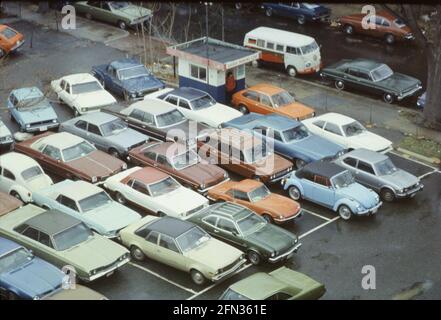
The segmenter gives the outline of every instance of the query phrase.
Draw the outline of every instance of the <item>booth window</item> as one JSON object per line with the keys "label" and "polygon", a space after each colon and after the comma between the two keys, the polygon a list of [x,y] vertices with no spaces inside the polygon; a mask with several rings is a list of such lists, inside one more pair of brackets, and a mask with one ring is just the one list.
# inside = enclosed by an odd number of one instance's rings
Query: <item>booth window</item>
{"label": "booth window", "polygon": [[265,47],[265,41],[263,40],[258,39],[257,42],[257,46],[261,47]]}
{"label": "booth window", "polygon": [[270,49],[274,49],[274,43],[270,42],[267,42],[267,48]]}
{"label": "booth window", "polygon": [[249,38],[248,41],[249,44],[256,44],[256,39],[253,39]]}
{"label": "booth window", "polygon": [[241,78],[244,77],[245,71],[245,65],[239,65],[237,68],[237,78]]}
{"label": "booth window", "polygon": [[205,81],[206,79],[206,68],[201,67],[194,65],[190,65],[191,69],[191,77],[201,80]]}

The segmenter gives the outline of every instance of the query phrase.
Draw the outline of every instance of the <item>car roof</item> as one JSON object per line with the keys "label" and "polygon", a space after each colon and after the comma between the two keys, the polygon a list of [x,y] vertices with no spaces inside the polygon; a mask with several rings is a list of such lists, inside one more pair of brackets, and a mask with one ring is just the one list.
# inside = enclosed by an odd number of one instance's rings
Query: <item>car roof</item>
{"label": "car roof", "polygon": [[279,280],[266,273],[262,272],[258,272],[253,274],[250,276],[237,282],[230,286],[230,290],[231,289],[240,294],[253,300],[259,300],[267,298],[269,296],[286,288],[286,285]]}
{"label": "car roof", "polygon": [[0,256],[4,254],[14,250],[18,248],[23,247],[21,245],[8,239],[1,237],[0,238]]}
{"label": "car roof", "polygon": [[[274,28],[264,27],[258,27],[248,32],[245,36],[261,38],[265,40],[271,40],[280,43],[285,43],[288,45],[303,46],[311,44],[315,39],[309,36],[302,34],[278,29]],[[281,39],[278,41],[275,39]]]}
{"label": "car roof", "polygon": [[[34,159],[26,155],[15,152],[9,152],[0,156],[0,162],[2,167],[5,167],[5,162],[7,162],[6,166],[9,170],[13,170],[16,173],[17,169],[28,168],[35,166],[39,165],[38,164]],[[20,165],[20,167],[17,166]]]}
{"label": "car roof", "polygon": [[223,202],[221,203],[217,203],[212,205],[207,208],[207,210],[202,210],[207,214],[214,214],[235,220],[239,220],[249,215],[250,211],[249,209],[241,205],[230,202]]}
{"label": "car roof", "polygon": [[69,215],[54,209],[51,209],[37,215],[25,221],[24,223],[49,235],[54,235],[60,232],[76,225],[80,223],[81,221]]}
{"label": "car roof", "polygon": [[144,98],[144,100],[139,101],[132,104],[127,108],[136,108],[154,115],[160,115],[169,112],[173,110],[176,110],[176,107],[167,102],[163,101],[159,99],[149,98]]}
{"label": "car roof", "polygon": [[235,148],[242,150],[244,146],[250,146],[250,147],[262,144],[262,141],[253,135],[247,132],[234,128],[222,128],[221,130],[215,131],[208,136],[222,143],[228,144]]}
{"label": "car roof", "polygon": [[358,148],[347,153],[345,156],[350,156],[372,163],[377,163],[384,160],[388,159],[388,156],[384,154],[370,150],[363,148]]}
{"label": "car roof", "polygon": [[122,58],[124,59],[120,59],[112,61],[110,64],[113,68],[118,69],[116,70],[127,68],[141,65],[143,66],[139,61],[133,58]]}
{"label": "car roof", "polygon": [[6,193],[2,192],[0,192],[0,217],[6,215],[11,212],[21,207],[23,204],[21,201],[10,195]]}
{"label": "car roof", "polygon": [[229,124],[237,125],[246,128],[251,129],[257,126],[269,127],[276,130],[281,131],[297,127],[301,124],[300,122],[295,120],[275,113],[264,115],[251,112],[247,114],[231,120],[225,123],[226,127]]}
{"label": "car roof", "polygon": [[[159,142],[153,141],[155,142],[150,142],[145,144],[144,146],[140,151],[143,153],[147,151],[151,151],[157,154],[164,155],[164,156],[181,154],[185,153],[188,149],[185,145],[174,142],[173,141]],[[172,146],[181,147],[182,147],[182,149],[178,149],[179,153],[171,153],[170,151]]]}
{"label": "car roof", "polygon": [[69,82],[70,83],[82,83],[86,82],[97,81],[95,77],[88,73],[78,73],[76,74],[72,74],[64,76],[59,80],[61,80],[62,79]]}
{"label": "car roof", "polygon": [[98,111],[96,112],[87,113],[78,117],[74,118],[69,121],[73,122],[77,122],[79,120],[83,120],[99,126],[103,124],[107,123],[113,120],[118,119],[119,118],[109,113]]}
{"label": "car roof", "polygon": [[194,224],[188,221],[183,220],[172,217],[163,217],[158,219],[157,219],[152,222],[148,225],[148,229],[156,231],[160,233],[165,234],[173,238],[175,238],[181,235],[196,226]]}
{"label": "car roof", "polygon": [[230,188],[233,189],[247,193],[263,185],[265,185],[261,182],[256,180],[250,179],[244,179],[242,180],[237,182]]}
{"label": "car roof", "polygon": [[72,146],[82,142],[84,139],[70,133],[66,132],[62,131],[64,132],[60,132],[48,135],[43,137],[32,144],[32,148],[37,148],[42,144],[50,144],[50,145],[60,149],[64,149]]}
{"label": "car roof", "polygon": [[357,120],[342,114],[336,113],[330,112],[332,113],[327,113],[314,118],[307,119],[310,120],[308,121],[314,122],[317,120],[331,121],[337,124],[344,125],[352,123]]}
{"label": "car roof", "polygon": [[298,170],[299,172],[308,173],[325,177],[329,179],[338,174],[347,171],[347,170],[332,162],[326,161],[320,161],[320,160],[308,164],[303,167],[302,169]]}
{"label": "car roof", "polygon": [[270,84],[264,83],[260,83],[247,88],[246,91],[251,90],[257,91],[271,95],[276,94],[280,92],[287,91],[281,88]]}
{"label": "car roof", "polygon": [[49,187],[49,189],[65,195],[70,198],[77,201],[98,193],[104,191],[97,186],[82,180],[75,181],[69,180],[64,180]]}
{"label": "car roof", "polygon": [[39,88],[37,87],[27,87],[25,88],[21,88],[13,90],[10,92],[20,101],[29,98],[38,98],[43,96],[43,94]]}
{"label": "car roof", "polygon": [[171,94],[184,98],[191,101],[195,99],[200,98],[208,94],[208,93],[201,90],[189,87],[180,87],[169,92],[165,95]]}
{"label": "car roof", "polygon": [[154,183],[166,178],[170,176],[169,175],[163,172],[152,167],[144,167],[130,173],[130,174],[121,181],[126,184],[129,180],[134,179],[143,183],[148,184]]}
{"label": "car roof", "polygon": [[350,60],[345,63],[347,65],[345,66],[355,67],[366,70],[370,71],[375,69],[379,67],[385,63],[382,63],[374,60],[364,59],[353,59],[355,60]]}

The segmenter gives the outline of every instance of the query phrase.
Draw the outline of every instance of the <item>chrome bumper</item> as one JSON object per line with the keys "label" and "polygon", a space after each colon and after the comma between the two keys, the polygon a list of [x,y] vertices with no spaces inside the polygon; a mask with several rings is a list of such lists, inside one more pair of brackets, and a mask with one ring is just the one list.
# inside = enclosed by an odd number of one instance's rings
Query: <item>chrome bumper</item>
{"label": "chrome bumper", "polygon": [[278,219],[274,218],[274,221],[281,223],[289,221],[299,217],[303,214],[303,210],[301,208],[297,213],[290,217],[281,219],[280,218]]}
{"label": "chrome bumper", "polygon": [[93,281],[104,276],[108,275],[113,272],[120,267],[124,265],[130,261],[130,258],[127,258],[123,260],[114,265],[110,268],[102,271],[85,279],[85,281]]}
{"label": "chrome bumper", "polygon": [[211,280],[214,282],[218,281],[229,275],[230,275],[236,271],[246,263],[246,259],[244,256],[239,262],[230,269],[220,274],[218,274],[212,277]]}
{"label": "chrome bumper", "polygon": [[375,214],[378,210],[379,208],[383,203],[381,200],[377,205],[369,209],[357,212],[354,212],[355,215],[371,215]]}
{"label": "chrome bumper", "polygon": [[295,252],[300,248],[302,244],[301,243],[297,243],[292,249],[282,255],[274,257],[269,258],[268,261],[272,263],[275,263],[281,260]]}
{"label": "chrome bumper", "polygon": [[[58,121],[57,123],[53,123],[46,125],[30,126],[32,127],[26,128],[25,127],[25,131],[29,133],[36,132],[40,132],[45,131],[51,129],[57,128],[59,125]],[[43,128],[43,130],[40,129]]]}
{"label": "chrome bumper", "polygon": [[419,86],[410,91],[403,94],[399,94],[397,97],[397,100],[400,101],[407,97],[412,95],[422,89],[422,86]]}
{"label": "chrome bumper", "polygon": [[[227,178],[225,179],[219,183],[215,185],[208,187],[204,189],[197,189],[197,193],[198,192],[202,194],[205,194],[206,193],[213,188],[218,186],[228,181],[230,181],[230,178]],[[214,199],[213,201],[215,201]]]}
{"label": "chrome bumper", "polygon": [[423,190],[424,186],[424,185],[420,183],[418,186],[412,189],[402,193],[398,193],[397,191],[396,196],[398,198],[404,198],[411,197],[416,194],[415,193],[420,191]]}

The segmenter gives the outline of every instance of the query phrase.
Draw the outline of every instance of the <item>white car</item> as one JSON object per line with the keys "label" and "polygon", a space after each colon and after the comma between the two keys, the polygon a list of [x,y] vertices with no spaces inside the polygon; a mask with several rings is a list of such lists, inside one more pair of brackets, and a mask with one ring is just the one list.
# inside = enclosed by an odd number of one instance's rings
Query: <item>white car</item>
{"label": "white car", "polygon": [[116,99],[108,92],[102,86],[97,79],[90,74],[86,73],[80,73],[78,74],[73,74],[65,76],[57,80],[51,81],[51,87],[56,94],[59,100],[67,104],[71,108],[73,109],[75,116],[86,113],[95,111],[99,111],[102,107],[116,103]]}
{"label": "white car", "polygon": [[67,179],[51,186],[34,192],[33,196],[33,200],[35,204],[46,209],[55,209],[74,217],[82,221],[94,231],[108,238],[114,238],[118,236],[120,230],[141,219],[140,215],[134,211],[122,205],[111,199],[109,195],[102,189],[95,185],[84,181],[75,181]]}
{"label": "white car", "polygon": [[122,204],[130,203],[134,206],[149,213],[161,216],[169,215],[178,218],[185,219],[209,205],[208,200],[198,193],[179,184],[175,179],[163,172],[151,167],[134,167],[108,178],[104,184],[104,188],[113,193],[116,200]]}
{"label": "white car", "polygon": [[243,115],[240,111],[219,103],[210,95],[204,91],[188,87],[182,87],[177,89],[167,88],[145,96],[145,98],[154,98],[163,100],[171,104],[176,107],[183,113],[185,117],[191,120],[207,124],[207,125],[218,129],[222,123],[227,122]]}
{"label": "white car", "polygon": [[28,156],[14,152],[10,152],[0,156],[0,191],[10,194],[24,202],[31,202],[33,194],[37,190],[51,186],[53,183],[52,179],[47,175],[44,172],[40,165],[33,159]]}
{"label": "white car", "polygon": [[317,117],[304,120],[301,122],[313,133],[343,146],[347,149],[351,150],[359,148],[365,148],[374,151],[384,153],[388,152],[392,150],[392,142],[382,137],[367,130],[361,123],[354,119],[344,115],[336,113],[327,113]]}
{"label": "white car", "polygon": [[0,150],[5,149],[10,149],[12,144],[13,144],[14,140],[10,130],[6,126],[2,121],[0,117]]}

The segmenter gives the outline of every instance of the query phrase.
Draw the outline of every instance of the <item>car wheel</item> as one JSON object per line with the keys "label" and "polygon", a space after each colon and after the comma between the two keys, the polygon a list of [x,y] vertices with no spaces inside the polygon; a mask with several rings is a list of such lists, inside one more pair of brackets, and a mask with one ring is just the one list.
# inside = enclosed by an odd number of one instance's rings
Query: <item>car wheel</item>
{"label": "car wheel", "polygon": [[111,147],[108,151],[109,154],[114,157],[119,158],[121,157],[119,153],[116,149],[112,148]]}
{"label": "car wheel", "polygon": [[383,99],[386,103],[391,104],[394,102],[394,96],[390,93],[384,93],[383,98]]}
{"label": "car wheel", "polygon": [[128,27],[127,26],[125,22],[120,20],[117,24],[120,29],[124,30]]}
{"label": "car wheel", "polygon": [[354,29],[353,26],[349,25],[345,25],[344,28],[345,33],[348,35],[352,35],[354,33]]}
{"label": "car wheel", "polygon": [[293,66],[289,66],[287,69],[287,72],[289,76],[294,77],[297,75],[297,71],[296,70]]}
{"label": "car wheel", "polygon": [[302,15],[298,17],[297,20],[298,24],[300,25],[304,25],[306,21],[305,18],[306,17]]}
{"label": "car wheel", "polygon": [[299,159],[295,159],[295,162],[297,169],[300,169],[306,165],[306,162],[303,160]]}
{"label": "car wheel", "polygon": [[351,218],[352,214],[352,212],[350,208],[346,205],[340,205],[339,209],[338,207],[338,212],[340,216],[343,220],[349,220]]}
{"label": "car wheel", "polygon": [[299,189],[295,186],[290,186],[288,189],[288,193],[290,197],[291,198],[296,201],[301,199],[301,193]]}
{"label": "car wheel", "polygon": [[244,105],[240,104],[242,105],[239,105],[239,110],[243,115],[244,113],[244,115],[249,113],[249,112],[248,108]]}
{"label": "car wheel", "polygon": [[194,283],[198,285],[202,285],[206,282],[206,278],[205,277],[200,271],[196,270],[191,270],[191,278]]}
{"label": "car wheel", "polygon": [[146,257],[142,250],[136,246],[131,246],[130,251],[132,258],[137,261],[144,261]]}
{"label": "car wheel", "polygon": [[124,196],[119,192],[116,192],[115,194],[115,198],[117,202],[124,205],[125,203],[126,205],[126,200]]}
{"label": "car wheel", "polygon": [[391,34],[387,34],[385,37],[385,40],[387,44],[393,44],[395,41],[395,36]]}
{"label": "car wheel", "polygon": [[339,90],[343,90],[345,87],[345,85],[343,81],[341,80],[336,80],[335,83],[335,87]]}
{"label": "car wheel", "polygon": [[381,190],[380,194],[382,199],[387,202],[393,202],[395,199],[395,194],[391,189],[385,188]]}
{"label": "car wheel", "polygon": [[14,197],[20,201],[23,202],[22,198],[21,197],[18,192],[14,191],[12,191],[11,190],[10,195]]}
{"label": "car wheel", "polygon": [[265,12],[265,13],[267,17],[271,17],[272,15],[272,9],[271,8],[267,8]]}
{"label": "car wheel", "polygon": [[85,16],[87,19],[92,20],[92,15],[90,13],[86,13]]}
{"label": "car wheel", "polygon": [[261,258],[260,254],[252,250],[249,250],[247,253],[247,257],[250,262],[254,265],[258,265],[260,264],[262,259]]}
{"label": "car wheel", "polygon": [[263,214],[263,216],[262,216],[267,222],[272,224],[273,222],[274,224],[274,221],[272,217],[268,214]]}

